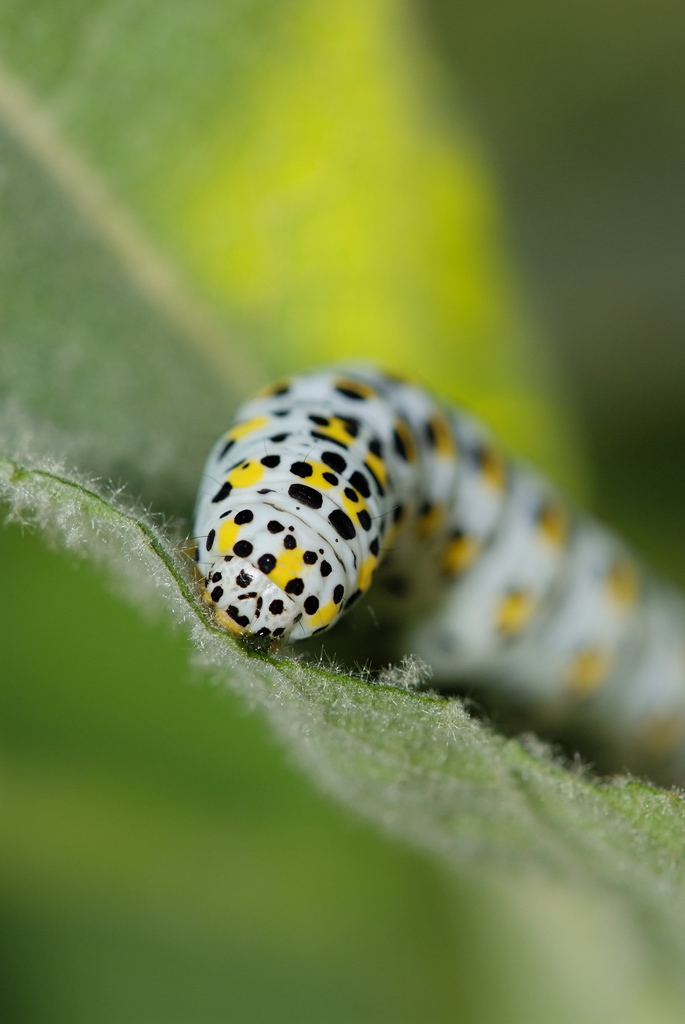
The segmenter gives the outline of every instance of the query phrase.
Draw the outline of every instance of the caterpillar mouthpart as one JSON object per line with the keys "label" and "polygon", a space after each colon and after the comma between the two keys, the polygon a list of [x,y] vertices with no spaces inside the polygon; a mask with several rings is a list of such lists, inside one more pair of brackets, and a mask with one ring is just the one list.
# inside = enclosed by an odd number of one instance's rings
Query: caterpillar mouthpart
{"label": "caterpillar mouthpart", "polygon": [[283,640],[295,629],[303,614],[297,604],[263,572],[246,559],[235,557],[222,558],[212,564],[205,580],[204,600],[213,610],[219,624],[234,635],[264,639]]}

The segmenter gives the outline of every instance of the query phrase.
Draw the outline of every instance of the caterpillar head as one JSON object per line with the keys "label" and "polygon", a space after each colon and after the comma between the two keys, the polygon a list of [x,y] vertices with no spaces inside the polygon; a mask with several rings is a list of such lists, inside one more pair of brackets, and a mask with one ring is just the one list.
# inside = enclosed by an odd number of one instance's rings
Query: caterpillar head
{"label": "caterpillar head", "polygon": [[280,640],[287,638],[302,620],[304,612],[292,599],[265,574],[244,558],[234,557],[229,560],[223,558],[213,563],[206,577],[205,601],[211,605],[220,624],[231,633],[238,636]]}
{"label": "caterpillar head", "polygon": [[338,617],[350,595],[357,589],[356,573],[348,573],[336,550],[337,540],[328,541],[319,531],[319,523],[308,524],[287,510],[256,502],[223,513],[206,535],[199,550],[198,567],[205,576],[205,599],[215,610],[219,623],[230,632],[245,637],[255,636],[262,642],[305,639],[329,627]]}

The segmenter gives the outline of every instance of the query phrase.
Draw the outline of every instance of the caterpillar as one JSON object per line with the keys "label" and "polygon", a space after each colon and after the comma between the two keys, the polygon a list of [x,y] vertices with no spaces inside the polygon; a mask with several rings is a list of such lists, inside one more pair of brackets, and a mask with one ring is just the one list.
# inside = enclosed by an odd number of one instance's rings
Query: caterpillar
{"label": "caterpillar", "polygon": [[577,510],[531,467],[506,455],[486,427],[462,410],[449,408],[416,385],[365,366],[319,370],[269,385],[239,409],[232,425],[211,450],[201,479],[194,520],[197,565],[204,582],[204,597],[222,628],[267,643],[304,640],[330,629],[374,585],[374,608],[381,623],[403,621],[404,648],[429,664],[436,686],[449,686],[461,679],[493,685],[530,705],[591,721],[618,746],[681,761],[685,755],[685,600],[671,585],[652,574],[611,531]]}

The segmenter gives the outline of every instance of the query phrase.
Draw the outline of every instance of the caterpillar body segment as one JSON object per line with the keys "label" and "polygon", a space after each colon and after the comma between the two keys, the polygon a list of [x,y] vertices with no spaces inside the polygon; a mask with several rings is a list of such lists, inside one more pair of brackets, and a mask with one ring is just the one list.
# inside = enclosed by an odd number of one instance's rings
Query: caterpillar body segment
{"label": "caterpillar body segment", "polygon": [[595,715],[603,730],[655,754],[685,750],[685,602],[678,592],[640,566],[631,552],[608,530],[571,508],[549,484],[524,464],[506,458],[487,430],[463,411],[447,408],[421,388],[364,366],[320,370],[271,385],[246,403],[210,452],[201,481],[194,522],[198,567],[205,581],[205,598],[224,627],[237,635],[296,641],[327,631],[375,582],[372,603],[381,617],[402,620],[405,648],[429,664],[437,684],[484,680],[534,703]]}

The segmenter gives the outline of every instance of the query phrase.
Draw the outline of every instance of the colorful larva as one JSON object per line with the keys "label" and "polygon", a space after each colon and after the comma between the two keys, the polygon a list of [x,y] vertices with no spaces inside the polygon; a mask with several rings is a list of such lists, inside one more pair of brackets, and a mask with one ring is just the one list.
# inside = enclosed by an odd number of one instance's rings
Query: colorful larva
{"label": "colorful larva", "polygon": [[406,648],[432,666],[435,682],[449,684],[460,678],[489,680],[544,703],[590,701],[607,728],[664,749],[678,747],[685,722],[685,602],[676,591],[641,567],[628,549],[606,529],[572,509],[549,484],[524,465],[506,458],[487,430],[462,411],[447,409],[418,386],[359,366],[308,373],[267,387],[239,410],[232,428],[215,444],[206,463],[197,502],[194,531],[206,598],[221,625],[237,635],[295,641],[326,631],[367,591],[376,576],[375,604],[407,619]]}

